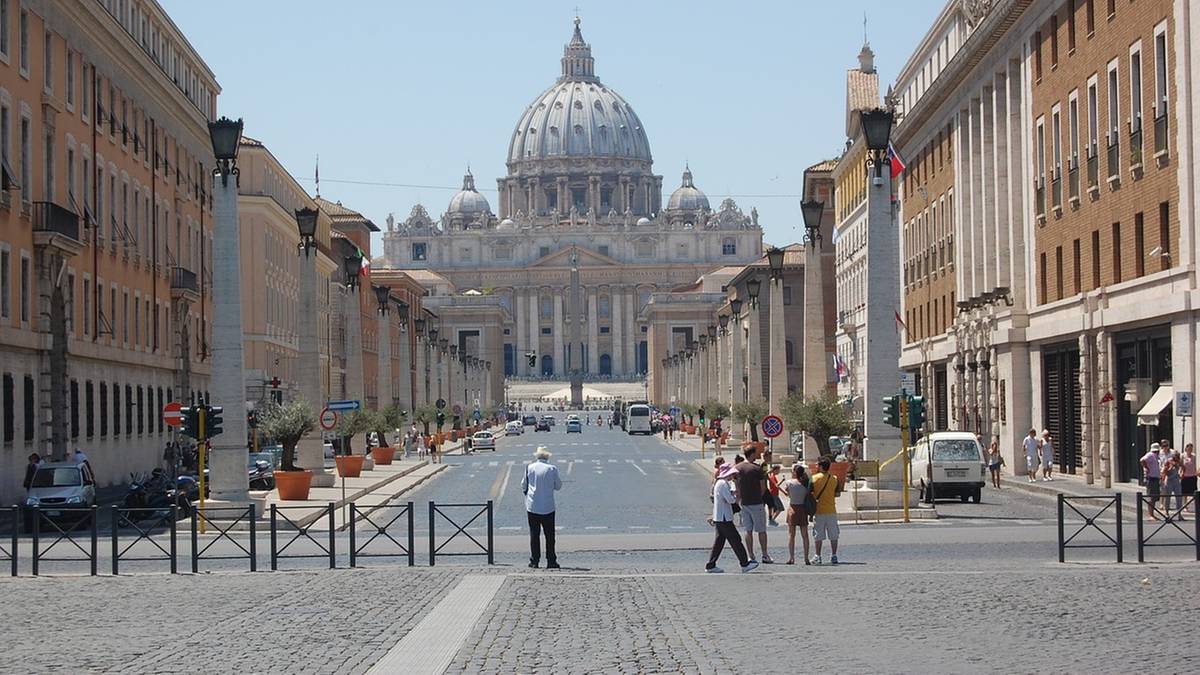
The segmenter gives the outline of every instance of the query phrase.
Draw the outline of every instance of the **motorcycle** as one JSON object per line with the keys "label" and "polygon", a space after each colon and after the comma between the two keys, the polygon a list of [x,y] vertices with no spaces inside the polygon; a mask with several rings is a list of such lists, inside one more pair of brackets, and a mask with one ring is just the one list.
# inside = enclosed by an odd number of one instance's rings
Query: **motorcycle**
{"label": "motorcycle", "polygon": [[180,518],[190,515],[191,505],[187,489],[180,490],[177,478],[176,486],[171,487],[163,469],[156,469],[148,476],[144,474],[130,474],[131,482],[122,502],[122,508],[128,509],[128,518],[132,521],[163,517],[169,514],[173,506],[177,506]]}
{"label": "motorcycle", "polygon": [[249,488],[255,490],[270,490],[275,487],[274,472],[270,462],[263,460],[256,460],[253,465],[248,468],[248,480]]}

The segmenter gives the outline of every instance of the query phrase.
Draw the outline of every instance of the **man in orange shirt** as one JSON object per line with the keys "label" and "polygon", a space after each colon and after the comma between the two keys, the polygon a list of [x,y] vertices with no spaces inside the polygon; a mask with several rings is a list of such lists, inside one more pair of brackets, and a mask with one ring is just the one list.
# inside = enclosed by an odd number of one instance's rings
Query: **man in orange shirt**
{"label": "man in orange shirt", "polygon": [[829,456],[822,456],[818,463],[820,471],[811,478],[811,489],[816,505],[813,525],[815,544],[815,555],[811,564],[822,565],[821,553],[823,541],[828,538],[830,542],[831,564],[838,565],[838,545],[839,529],[835,498],[838,491],[838,478],[830,472],[831,462]]}

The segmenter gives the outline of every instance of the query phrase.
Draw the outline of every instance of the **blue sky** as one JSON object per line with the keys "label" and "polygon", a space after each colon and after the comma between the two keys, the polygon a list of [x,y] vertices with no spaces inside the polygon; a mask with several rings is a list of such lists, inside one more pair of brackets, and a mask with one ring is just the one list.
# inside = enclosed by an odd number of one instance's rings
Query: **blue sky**
{"label": "blue sky", "polygon": [[[843,0],[839,2],[593,1],[423,2],[360,0],[159,0],[211,68],[223,89],[218,101],[219,113],[246,119],[246,134],[258,138],[311,193],[316,156],[320,154],[321,195],[361,211],[382,227],[388,212],[403,220],[418,200],[435,216],[444,211],[469,162],[481,190],[496,210],[495,178],[504,175],[508,140],[521,113],[557,77],[562,47],[569,39],[576,5],[595,58],[597,75],[630,102],[647,129],[657,173],[664,175],[664,199],[678,184],[685,161],[714,206],[731,194],[746,213],[757,206],[767,241],[778,245],[802,239],[798,196],[804,167],[837,155],[844,142],[845,71],[854,65],[863,40],[863,16],[885,90],[943,6],[942,0]],[[337,180],[419,185],[428,187],[366,186]]]}

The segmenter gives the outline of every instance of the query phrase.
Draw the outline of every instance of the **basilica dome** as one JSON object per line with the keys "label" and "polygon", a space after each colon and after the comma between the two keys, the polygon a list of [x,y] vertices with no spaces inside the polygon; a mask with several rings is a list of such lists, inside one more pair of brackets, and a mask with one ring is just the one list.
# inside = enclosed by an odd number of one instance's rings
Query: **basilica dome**
{"label": "basilica dome", "polygon": [[685,168],[681,186],[672,193],[668,201],[667,210],[672,211],[706,211],[711,209],[706,195],[694,186],[692,175],[689,168]]}
{"label": "basilica dome", "polygon": [[489,203],[485,197],[476,190],[472,173],[468,169],[468,173],[464,176],[462,189],[452,197],[446,213],[451,216],[473,216],[491,212]]}
{"label": "basilica dome", "polygon": [[574,157],[608,157],[652,162],[647,134],[632,107],[616,92],[601,83],[595,75],[590,46],[583,40],[577,18],[574,33],[562,56],[562,72],[557,82],[537,97],[522,114],[511,139],[508,156],[509,163],[536,159]]}

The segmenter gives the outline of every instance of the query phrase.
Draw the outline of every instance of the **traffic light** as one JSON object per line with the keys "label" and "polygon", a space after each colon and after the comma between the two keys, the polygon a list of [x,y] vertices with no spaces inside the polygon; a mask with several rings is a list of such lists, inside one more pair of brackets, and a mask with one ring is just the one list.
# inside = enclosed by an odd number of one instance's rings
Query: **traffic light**
{"label": "traffic light", "polygon": [[247,424],[249,428],[253,429],[257,428],[258,424],[258,414],[257,410],[252,410],[247,413]]}
{"label": "traffic light", "polygon": [[180,410],[181,418],[179,429],[179,433],[185,436],[198,440],[198,421],[198,412],[196,408],[190,407],[184,407]]}
{"label": "traffic light", "polygon": [[219,406],[205,406],[206,410],[205,430],[205,440],[206,440],[223,433],[223,407]]}
{"label": "traffic light", "polygon": [[910,396],[908,403],[908,422],[910,430],[918,430],[924,427],[926,420],[926,410],[924,398],[920,396]]}
{"label": "traffic light", "polygon": [[444,412],[439,411],[436,415],[436,423],[440,431],[440,429],[445,425],[446,416]]}
{"label": "traffic light", "polygon": [[900,421],[900,395],[889,396],[883,397],[884,409],[884,420],[888,425],[899,428],[901,426]]}
{"label": "traffic light", "polygon": [[527,360],[528,367],[533,368],[537,367],[536,366],[537,355],[534,352],[526,352],[525,356]]}

